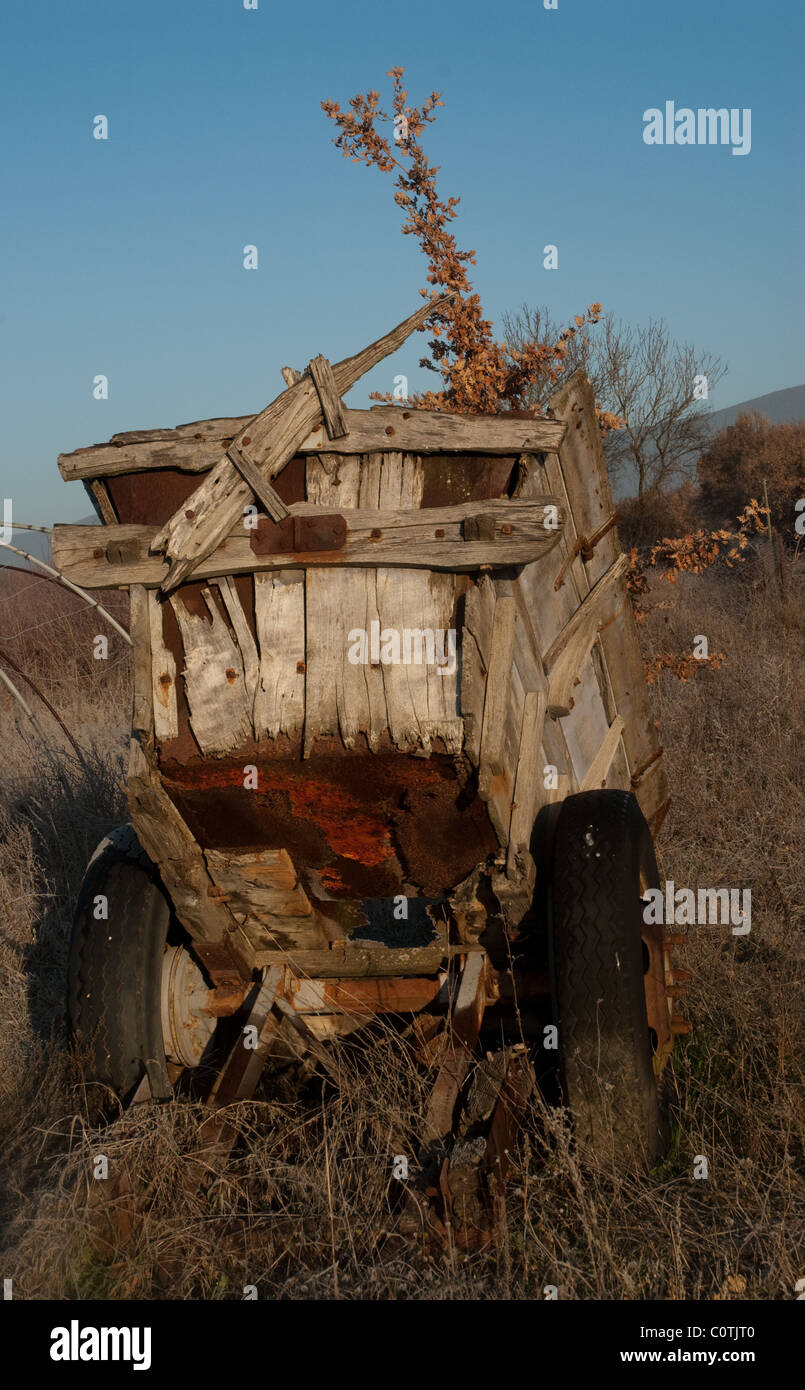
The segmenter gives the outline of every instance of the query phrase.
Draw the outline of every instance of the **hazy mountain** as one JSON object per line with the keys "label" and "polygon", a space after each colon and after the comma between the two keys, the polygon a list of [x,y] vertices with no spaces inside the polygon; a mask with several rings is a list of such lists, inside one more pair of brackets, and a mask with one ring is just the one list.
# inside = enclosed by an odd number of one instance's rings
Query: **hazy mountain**
{"label": "hazy mountain", "polygon": [[714,432],[734,422],[740,413],[759,411],[768,417],[773,424],[778,424],[801,419],[805,420],[805,384],[772,392],[711,413],[709,419]]}

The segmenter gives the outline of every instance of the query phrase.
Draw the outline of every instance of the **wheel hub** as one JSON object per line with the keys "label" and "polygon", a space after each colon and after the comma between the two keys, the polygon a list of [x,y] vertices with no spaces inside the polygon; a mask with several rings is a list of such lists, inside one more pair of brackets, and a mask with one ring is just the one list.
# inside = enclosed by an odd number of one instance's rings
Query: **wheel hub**
{"label": "wheel hub", "polygon": [[216,1027],[216,1018],[204,1010],[209,998],[209,988],[198,964],[190,953],[182,946],[166,947],[163,961],[161,1003],[163,1042],[166,1056],[169,1061],[188,1067],[194,1067],[198,1065]]}

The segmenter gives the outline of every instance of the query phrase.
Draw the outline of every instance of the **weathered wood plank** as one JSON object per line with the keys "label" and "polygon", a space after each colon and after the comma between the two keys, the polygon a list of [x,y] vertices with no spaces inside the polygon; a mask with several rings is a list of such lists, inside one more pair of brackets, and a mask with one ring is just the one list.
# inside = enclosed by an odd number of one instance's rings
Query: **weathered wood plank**
{"label": "weathered wood plank", "polygon": [[242,658],[210,590],[205,588],[201,595],[211,618],[209,622],[199,614],[188,612],[181,596],[172,596],[171,601],[181,633],[184,651],[184,680],[192,731],[203,753],[223,753],[235,748],[252,736],[251,705],[246,685]]}
{"label": "weathered wood plank", "polygon": [[90,480],[85,484],[91,496],[96,509],[105,525],[117,524],[118,517],[112,502],[105,482],[100,479]]}
{"label": "weathered wood plank", "polygon": [[254,462],[245,451],[233,444],[227,451],[226,456],[235,467],[242,478],[248,485],[256,500],[262,504],[268,516],[277,523],[289,515],[288,507],[273,487],[262,475]]}
{"label": "weathered wood plank", "polygon": [[205,859],[214,882],[229,898],[229,909],[234,914],[247,916],[242,928],[255,949],[326,949],[328,942],[327,934],[300,882],[291,858],[283,848],[239,853],[219,850],[206,850]]}
{"label": "weathered wood plank", "polygon": [[470,416],[433,411],[406,409],[396,406],[379,406],[367,411],[347,409],[344,414],[350,435],[342,440],[330,439],[323,425],[317,426],[301,441],[298,452],[305,454],[326,450],[336,453],[369,453],[391,448],[408,453],[474,453],[494,455],[516,454],[523,451],[557,450],[565,434],[565,425],[551,419],[513,419],[506,414]]}
{"label": "weathered wood plank", "polygon": [[[197,565],[196,578],[203,579],[219,575],[291,568],[319,568],[396,566],[465,573],[488,566],[507,567],[530,563],[552,551],[562,533],[545,527],[545,507],[557,504],[552,497],[520,502],[502,499],[407,511],[358,510],[351,516],[337,499],[348,526],[344,545],[340,550],[256,555],[241,523],[235,527],[217,549]],[[103,528],[59,525],[54,528],[53,547],[57,568],[68,578],[84,587],[120,587],[133,583],[158,586],[167,574],[167,562],[150,552],[154,542],[154,527],[125,525]],[[487,540],[464,539],[464,521],[481,513],[494,519],[494,539]],[[288,509],[293,516],[314,516],[333,512],[309,503],[295,503]]]}
{"label": "weathered wood plank", "polygon": [[604,786],[623,730],[625,721],[622,716],[617,715],[604,738],[598,751],[580,785],[580,791],[588,791]]}
{"label": "weathered wood plank", "polygon": [[[607,520],[614,507],[597,423],[593,390],[584,373],[578,372],[550,399],[551,414],[567,425],[567,433],[557,455],[573,520],[568,519],[567,543],[573,544],[572,531],[590,536]],[[659,746],[649,693],[645,683],[637,629],[624,577],[620,583],[625,598],[616,623],[600,632],[600,647],[615,706],[626,722],[621,739],[627,765],[624,782],[653,757]],[[614,529],[601,538],[588,562],[578,559],[573,567],[584,575],[588,584],[595,583],[622,553],[617,533]],[[667,797],[666,777],[661,765],[635,789],[645,815],[651,820]]]}
{"label": "weathered wood plank", "polygon": [[489,666],[496,595],[493,584],[488,575],[483,575],[477,583],[471,583],[465,594],[461,642],[462,653],[461,708],[465,734],[465,751],[475,767],[479,764],[487,674]]}
{"label": "weathered wood plank", "polygon": [[[416,454],[469,453],[501,455],[558,450],[566,432],[566,424],[554,419],[514,419],[507,415],[471,416],[382,405],[370,410],[344,409],[344,421],[349,434],[331,439],[324,424],[317,425],[300,443],[296,452],[307,455],[323,453],[344,454],[372,453],[390,449]],[[110,477],[122,473],[172,468],[199,473],[208,472],[221,460],[221,443],[243,433],[253,416],[196,422],[170,430],[139,431],[116,435],[108,444],[100,444],[59,455],[58,466],[64,480]]]}
{"label": "weathered wood plank", "polygon": [[520,742],[514,789],[514,803],[511,815],[507,861],[508,877],[528,880],[532,863],[530,845],[534,821],[541,802],[539,789],[543,781],[543,766],[540,756],[546,707],[545,691],[527,691],[524,698]]}
{"label": "weathered wood plank", "polygon": [[309,368],[319,399],[325,428],[329,439],[342,438],[347,436],[349,432],[345,417],[345,410],[335,380],[331,364],[322,354],[310,360]]}
{"label": "weathered wood plank", "polygon": [[545,654],[545,665],[549,680],[549,709],[566,714],[571,707],[573,682],[580,674],[598,630],[607,615],[607,611],[618,597],[618,583],[629,567],[626,557],[621,555],[604,575],[600,578]]}
{"label": "weathered wood plank", "polygon": [[[454,622],[455,584],[451,575],[430,575],[405,568],[393,570],[381,565],[375,570],[307,570],[307,702],[304,751],[308,756],[316,739],[337,733],[348,748],[363,734],[373,751],[387,731],[399,749],[430,751],[434,739],[440,739],[449,751],[460,751],[463,729],[457,706],[457,643],[454,661],[449,658],[449,632]],[[418,510],[424,484],[419,457],[394,453],[342,458],[333,474],[326,474],[315,459],[308,463],[308,494],[321,504],[337,505],[353,526],[352,511],[360,506],[361,526],[367,513],[363,508],[393,505],[411,510],[393,513],[406,521],[424,514]],[[366,660],[350,660],[350,652],[360,657],[355,636],[366,633]],[[436,642],[449,661],[437,664]]]}
{"label": "weathered wood plank", "polygon": [[260,663],[258,649],[242,607],[235,583],[231,576],[223,576],[216,580],[226,611],[235,633],[243,665],[245,686],[248,699],[248,708],[252,713],[258,687]]}
{"label": "weathered wood plank", "polygon": [[[158,533],[152,544],[155,550],[163,551],[170,564],[170,573],[161,586],[166,591],[174,588],[210,554],[238,520],[252,492],[225,453],[212,471]],[[285,391],[251,422],[233,443],[239,449],[249,446],[250,456],[269,481],[284,467],[308,432],[321,420],[321,407],[313,380],[308,376]],[[427,304],[390,332],[354,356],[336,364],[332,372],[340,396],[367,371],[403,344],[413,331],[454,297],[451,293]]]}
{"label": "weathered wood plank", "polygon": [[154,734],[154,704],[152,690],[152,674],[149,605],[148,591],[141,585],[135,584],[130,587],[130,604],[129,629],[132,642],[133,660],[133,693],[132,732],[147,746],[152,745]]}
{"label": "weathered wood plank", "polygon": [[207,891],[214,888],[201,851],[185,822],[168,796],[139,739],[133,737],[131,741],[127,793],[131,820],[141,845],[159,870],[178,917],[199,946],[209,944],[214,950],[205,958],[213,974],[223,978],[228,974],[249,979],[252,966],[252,949],[225,904]]}
{"label": "weathered wood plank", "polygon": [[151,662],[151,687],[153,703],[155,737],[161,740],[178,738],[178,714],[176,688],[176,663],[164,640],[162,606],[154,590],[148,592],[148,607]]}
{"label": "weathered wood plank", "polygon": [[273,574],[255,574],[255,616],[259,647],[259,674],[254,705],[254,737],[275,739],[280,735],[293,736],[301,730],[305,717],[305,572],[281,570]]}
{"label": "weathered wood plank", "polygon": [[494,614],[481,739],[479,771],[479,794],[488,804],[489,813],[502,844],[507,844],[513,786],[506,774],[513,776],[514,766],[508,767],[509,760],[506,755],[506,734],[507,716],[512,696],[512,679],[516,608],[516,600],[510,595],[498,594]]}

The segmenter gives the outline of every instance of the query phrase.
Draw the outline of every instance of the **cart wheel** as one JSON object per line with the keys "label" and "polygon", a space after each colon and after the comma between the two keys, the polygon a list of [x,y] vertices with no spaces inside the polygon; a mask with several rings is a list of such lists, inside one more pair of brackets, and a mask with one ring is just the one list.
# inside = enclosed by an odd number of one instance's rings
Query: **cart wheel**
{"label": "cart wheel", "polygon": [[208,990],[201,969],[172,928],[172,910],[154,866],[142,850],[130,824],[115,829],[100,843],[89,864],[78,896],[69,953],[67,1013],[71,1034],[89,1053],[89,1079],[110,1087],[123,1100],[129,1097],[147,1072],[153,1098],[165,1099],[173,1093],[166,1062],[197,1066],[214,1030],[216,1019],[200,1011]]}
{"label": "cart wheel", "polygon": [[652,1045],[647,1016],[644,976],[648,958],[642,943],[642,893],[658,884],[658,871],[650,832],[634,795],[616,790],[597,790],[571,796],[551,811],[553,824],[547,878],[548,948],[555,1017],[559,1032],[559,1070],[565,1101],[571,1113],[578,1144],[589,1152],[627,1167],[655,1164],[668,1144],[652,1059]]}

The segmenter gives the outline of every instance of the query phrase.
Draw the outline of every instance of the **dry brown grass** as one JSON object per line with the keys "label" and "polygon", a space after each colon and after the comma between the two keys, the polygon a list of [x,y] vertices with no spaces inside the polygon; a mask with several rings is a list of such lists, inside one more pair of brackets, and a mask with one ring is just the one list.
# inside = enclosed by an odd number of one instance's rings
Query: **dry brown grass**
{"label": "dry brown grass", "polygon": [[[64,967],[71,909],[85,861],[102,832],[123,818],[123,751],[128,722],[125,652],[111,641],[120,663],[103,671],[54,641],[37,655],[39,676],[85,750],[85,766],[77,762],[52,724],[55,761],[2,703],[12,729],[6,739],[0,817],[0,882],[6,905],[0,944],[2,1043],[0,1090],[2,1266],[20,1298],[241,1298],[244,1285],[257,1284],[261,1298],[540,1298],[550,1283],[566,1298],[789,1298],[805,1267],[805,1184],[803,1177],[802,947],[805,786],[802,769],[803,596],[793,597],[784,627],[775,593],[752,587],[749,574],[709,572],[654,591],[674,606],[655,609],[642,629],[648,656],[704,633],[727,658],[722,668],[683,685],[666,674],[651,688],[662,730],[674,802],[661,841],[664,873],[681,885],[752,887],[752,932],[743,939],[717,927],[694,928],[684,961],[695,972],[687,1008],[696,1032],[678,1047],[671,1083],[674,1125],[672,1149],[662,1166],[643,1179],[597,1169],[576,1159],[562,1115],[537,1102],[508,1192],[504,1239],[492,1252],[466,1255],[393,1230],[393,1154],[416,1155],[424,1084],[391,1027],[377,1027],[373,1048],[349,1041],[338,1048],[339,1085],[280,1070],[237,1115],[241,1142],[225,1175],[205,1197],[186,1195],[180,1179],[197,1140],[198,1111],[186,1101],[128,1112],[103,1125],[61,1035]],[[150,1200],[128,1246],[104,1249],[93,1218],[92,1159],[101,1152]],[[73,620],[67,648],[102,629],[92,617]],[[709,1179],[693,1178],[694,1157],[708,1158]],[[31,620],[12,603],[0,610],[22,626]]]}

